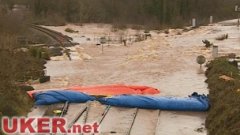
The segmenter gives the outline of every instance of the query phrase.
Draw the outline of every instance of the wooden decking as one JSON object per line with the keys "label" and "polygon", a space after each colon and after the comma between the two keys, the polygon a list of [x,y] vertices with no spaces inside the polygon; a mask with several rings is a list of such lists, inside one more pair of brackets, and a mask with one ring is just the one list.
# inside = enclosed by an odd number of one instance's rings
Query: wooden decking
{"label": "wooden decking", "polygon": [[[148,110],[133,108],[125,108],[102,105],[98,102],[93,101],[85,103],[73,103],[69,104],[68,112],[63,117],[67,119],[68,125],[67,123],[68,128],[72,126],[75,121],[75,124],[82,124],[87,123],[91,124],[96,122],[100,123],[100,135],[107,135],[111,134],[118,135],[137,135],[142,134],[151,135],[155,135],[157,129],[158,121],[159,114],[160,110]],[[57,105],[41,106],[35,106],[32,110],[28,115],[28,117],[38,117],[51,116],[51,112],[56,108],[57,109],[61,108],[65,104],[55,104]]]}

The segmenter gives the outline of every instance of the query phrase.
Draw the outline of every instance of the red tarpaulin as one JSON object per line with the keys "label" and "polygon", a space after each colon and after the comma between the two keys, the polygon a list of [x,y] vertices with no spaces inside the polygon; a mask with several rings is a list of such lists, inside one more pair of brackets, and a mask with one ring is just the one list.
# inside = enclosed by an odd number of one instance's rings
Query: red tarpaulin
{"label": "red tarpaulin", "polygon": [[67,89],[72,90],[74,90],[86,93],[90,95],[113,95],[130,94],[158,94],[159,92],[159,90],[158,89],[146,86],[142,86],[120,85],[102,85],[98,86],[74,86]]}
{"label": "red tarpaulin", "polygon": [[[108,85],[90,86],[75,86],[64,89],[66,90],[70,90],[82,92],[91,95],[98,95],[109,96],[114,95],[131,94],[149,94],[151,95],[160,93],[160,91],[158,89],[146,86],[127,85],[126,85],[117,84],[113,85]],[[31,97],[32,95],[32,94],[39,91],[40,90],[35,90],[33,91],[29,91],[28,93]],[[59,90],[61,90],[60,88]]]}

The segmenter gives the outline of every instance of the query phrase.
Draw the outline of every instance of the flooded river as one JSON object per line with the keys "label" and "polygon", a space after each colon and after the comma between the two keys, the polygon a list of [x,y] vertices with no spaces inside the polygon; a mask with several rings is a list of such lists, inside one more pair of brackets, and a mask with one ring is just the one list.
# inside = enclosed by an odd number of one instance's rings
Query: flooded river
{"label": "flooded river", "polygon": [[[238,33],[234,26],[222,26],[218,24],[211,26],[200,27],[200,28],[187,32],[183,32],[180,30],[171,30],[169,35],[163,33],[151,32],[152,38],[145,41],[133,43],[126,46],[120,45],[104,45],[104,53],[101,52],[101,46],[96,46],[94,42],[90,42],[80,38],[89,38],[94,41],[93,37],[117,33],[111,32],[111,27],[107,25],[101,26],[92,24],[90,25],[87,24],[83,26],[76,26],[72,25],[57,27],[47,27],[63,33],[69,36],[73,37],[74,41],[81,44],[72,49],[72,54],[79,54],[79,59],[77,58],[71,61],[62,58],[57,61],[55,60],[49,61],[46,66],[47,68],[47,74],[52,77],[52,81],[49,83],[39,85],[35,85],[35,88],[40,89],[58,88],[76,85],[88,85],[111,84],[128,84],[147,85],[160,89],[160,95],[169,96],[185,97],[196,91],[201,94],[208,94],[207,84],[204,82],[206,78],[203,72],[200,72],[199,66],[196,62],[196,57],[203,54],[209,61],[211,58],[211,50],[203,47],[202,40],[207,39],[219,45],[220,51],[226,53],[234,51],[240,52]],[[142,131],[137,127],[141,127],[143,123],[141,123],[149,114],[143,111],[141,113],[142,117],[138,119],[139,123],[135,123],[135,129],[134,127],[132,133],[155,133],[159,135],[207,135],[206,130],[204,128],[206,113],[184,112],[176,112],[162,111],[158,120],[155,117],[159,113],[155,112],[151,116],[153,117]],[[228,33],[231,38],[225,41],[215,41],[213,38],[224,33]],[[68,27],[78,31],[80,33],[70,34],[63,31]],[[140,31],[128,30],[126,34],[133,34]],[[79,53],[84,53],[91,57],[91,59],[85,58]],[[149,131],[157,124],[156,132]],[[234,45],[230,47],[226,44],[231,44]],[[75,51],[80,48],[81,52]],[[112,117],[117,114],[111,113]],[[182,32],[180,35],[178,31]]]}

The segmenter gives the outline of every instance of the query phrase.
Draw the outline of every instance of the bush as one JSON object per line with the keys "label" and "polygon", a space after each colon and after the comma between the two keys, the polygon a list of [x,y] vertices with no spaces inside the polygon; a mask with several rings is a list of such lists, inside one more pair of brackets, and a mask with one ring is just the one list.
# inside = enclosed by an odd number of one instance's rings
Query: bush
{"label": "bush", "polygon": [[[235,66],[231,63],[225,58],[219,58],[215,60],[214,60],[207,65],[208,68],[206,74],[207,78],[206,82],[208,83],[209,93],[209,98],[211,106],[206,121],[206,126],[210,135],[239,135],[240,133],[240,116],[239,118],[240,110],[240,90],[239,92],[240,87],[239,72],[236,66]],[[222,75],[226,75],[233,78],[234,80],[227,81],[219,78]]]}
{"label": "bush", "polygon": [[35,89],[31,86],[27,85],[22,85],[18,87],[20,88],[19,89],[23,91],[28,91],[33,90]]}
{"label": "bush", "polygon": [[17,88],[13,88],[11,91],[11,93],[7,92],[10,94],[5,94],[5,96],[2,96],[0,100],[0,110],[1,108],[0,114],[1,112],[0,117],[1,115],[4,116],[25,116],[28,111],[29,111],[33,104],[33,100],[29,97],[25,91],[22,91]]}
{"label": "bush", "polygon": [[239,74],[238,76],[239,71],[237,67],[232,64],[232,63],[227,60],[227,58],[218,58],[211,62],[212,63],[207,64],[207,68],[208,68],[206,72],[206,75],[208,78],[214,75],[225,75],[230,76],[235,78],[240,79]]}
{"label": "bush", "polygon": [[202,41],[205,45],[206,48],[208,48],[214,45],[212,44],[214,43],[209,42],[211,41],[206,40],[202,40]]}
{"label": "bush", "polygon": [[62,56],[63,55],[62,51],[63,49],[59,47],[52,47],[54,48],[49,48],[49,51],[48,49],[50,57],[57,56]]}
{"label": "bush", "polygon": [[49,56],[48,52],[42,52],[41,54],[41,58],[46,60],[50,60],[50,56]]}
{"label": "bush", "polygon": [[37,48],[31,47],[29,50],[29,51],[31,55],[32,56],[36,58],[37,56],[37,52],[38,54]]}
{"label": "bush", "polygon": [[[17,116],[26,116],[33,104],[32,99],[28,96],[26,92],[19,89],[17,85],[19,80],[24,80],[25,76],[29,75],[31,71],[35,71],[39,68],[43,68],[39,62],[39,59],[32,57],[29,52],[22,51],[20,48],[19,43],[17,43],[17,37],[22,36],[27,31],[26,24],[30,24],[26,22],[20,16],[16,16],[13,14],[8,14],[4,15],[0,13],[0,41],[0,81],[0,97],[1,95],[0,102],[0,117],[5,116],[10,116],[8,117]],[[1,2],[0,3],[0,8],[2,7]],[[32,53],[35,54],[37,53]],[[0,133],[1,135],[1,130]]]}
{"label": "bush", "polygon": [[50,76],[44,76],[40,78],[39,81],[40,83],[44,83],[50,81]]}
{"label": "bush", "polygon": [[66,28],[65,31],[71,33],[78,33],[78,31],[74,31],[74,30],[70,28]]}
{"label": "bush", "polygon": [[31,55],[32,56],[39,59],[50,60],[49,52],[46,48],[36,47],[30,47],[29,51]]}

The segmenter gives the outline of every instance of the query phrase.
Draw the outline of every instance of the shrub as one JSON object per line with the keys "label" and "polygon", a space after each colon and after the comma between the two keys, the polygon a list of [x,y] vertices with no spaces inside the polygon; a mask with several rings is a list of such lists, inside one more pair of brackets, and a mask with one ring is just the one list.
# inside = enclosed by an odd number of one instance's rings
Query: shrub
{"label": "shrub", "polygon": [[48,52],[41,52],[41,58],[46,60],[50,60],[50,57]]}
{"label": "shrub", "polygon": [[[239,72],[236,66],[235,66],[231,63],[225,58],[218,58],[218,59],[211,61],[207,66],[208,68],[206,74],[207,78],[206,82],[208,83],[209,93],[209,98],[211,106],[206,121],[206,126],[210,135],[238,135],[240,132],[240,116],[239,118],[240,110],[240,91],[239,93],[240,85]],[[219,78],[222,75],[226,75],[232,77],[234,80],[227,81]]]}
{"label": "shrub", "polygon": [[31,86],[27,85],[20,85],[22,86],[18,86],[20,90],[27,91],[33,90],[35,89]]}
{"label": "shrub", "polygon": [[208,78],[212,76],[213,75],[225,75],[230,76],[235,78],[235,77],[239,79],[239,74],[238,76],[239,71],[237,67],[232,64],[232,63],[227,60],[227,58],[219,58],[215,60],[208,64],[207,63],[207,68],[208,68],[206,72],[206,75]]}
{"label": "shrub", "polygon": [[71,33],[78,33],[78,31],[74,31],[74,30],[70,28],[66,28],[65,31]]}
{"label": "shrub", "polygon": [[30,47],[29,51],[31,55],[32,56],[39,59],[50,60],[50,57],[49,52],[46,48],[38,47]]}
{"label": "shrub", "polygon": [[214,43],[209,42],[211,41],[206,40],[202,40],[202,41],[205,45],[206,48],[208,48],[214,45],[212,44]]}
{"label": "shrub", "polygon": [[31,55],[32,56],[36,58],[37,56],[37,52],[38,54],[37,48],[31,47],[30,47],[29,51]]}
{"label": "shrub", "polygon": [[59,47],[52,47],[54,48],[49,48],[48,53],[49,51],[49,56],[52,56],[50,57],[55,56],[59,56],[63,55],[62,51],[63,49]]}
{"label": "shrub", "polygon": [[44,83],[50,81],[50,76],[42,76],[39,80],[40,83]]}

